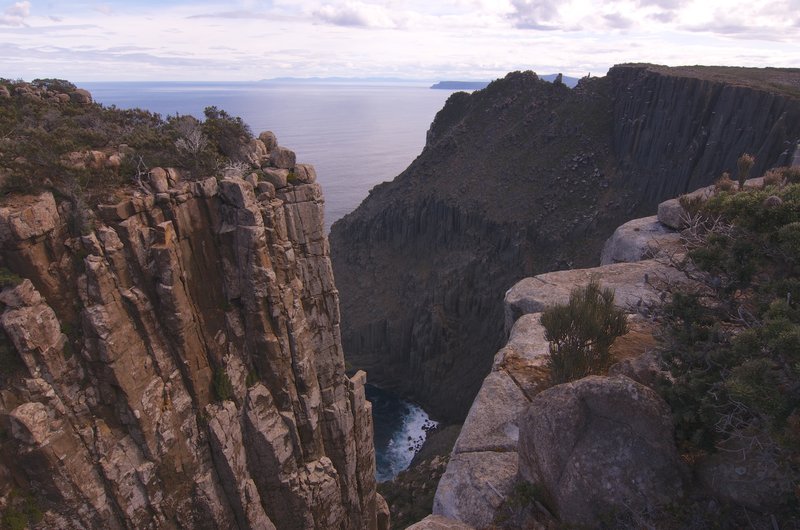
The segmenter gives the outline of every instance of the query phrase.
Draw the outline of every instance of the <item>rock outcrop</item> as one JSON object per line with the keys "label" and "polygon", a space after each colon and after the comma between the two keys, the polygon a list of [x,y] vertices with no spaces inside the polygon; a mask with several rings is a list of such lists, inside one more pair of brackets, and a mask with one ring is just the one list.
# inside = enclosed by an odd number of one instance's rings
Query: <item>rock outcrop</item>
{"label": "rock outcrop", "polygon": [[[2,292],[0,402],[0,503],[13,491],[29,494],[44,514],[42,525],[55,528],[378,528],[371,408],[364,395],[365,373],[346,377],[339,330],[339,309],[322,218],[323,198],[318,184],[294,183],[276,191],[272,185],[233,178],[183,182],[174,171],[152,170],[145,190],[127,192],[119,204],[97,206],[92,212],[76,212],[70,202],[57,200],[49,191],[36,196],[6,198],[0,210],[0,251],[3,266],[23,278],[7,278]],[[279,159],[284,166],[294,157],[282,151]],[[313,169],[303,167],[306,182],[313,181]]]}
{"label": "rock outcrop", "polygon": [[[610,264],[594,268],[552,272],[519,281],[505,295],[506,326],[510,329],[507,344],[496,353],[491,373],[485,378],[466,419],[434,498],[434,513],[479,528],[487,527],[503,515],[504,505],[521,482],[532,481],[551,492],[554,509],[567,516],[562,520],[585,525],[596,513],[592,511],[597,505],[590,494],[582,491],[600,491],[606,487],[616,492],[643,486],[635,481],[634,487],[621,474],[610,476],[606,472],[612,465],[589,469],[585,464],[577,475],[586,481],[597,480],[597,484],[575,486],[545,481],[545,473],[533,463],[544,462],[566,469],[571,461],[572,448],[605,440],[615,445],[608,455],[619,455],[625,446],[632,452],[643,438],[623,425],[615,438],[586,431],[618,425],[592,414],[593,406],[569,385],[541,392],[551,386],[547,360],[549,348],[539,317],[546,307],[567,302],[573,289],[594,280],[615,291],[615,304],[629,314],[629,332],[614,343],[613,352],[619,362],[610,370],[620,375],[610,383],[600,382],[599,387],[633,389],[629,392],[619,392],[619,413],[628,414],[625,421],[658,427],[658,434],[648,438],[661,452],[663,462],[670,461],[678,470],[668,413],[664,416],[666,404],[645,386],[655,377],[650,371],[659,369],[646,363],[647,353],[653,346],[653,323],[640,315],[650,304],[660,300],[662,286],[690,281],[685,276],[661,259],[643,259],[639,252],[634,252],[637,261]],[[666,227],[652,227],[650,240],[633,230],[618,231],[613,239],[615,245],[625,248],[667,248],[674,244],[676,233]],[[543,437],[574,425],[578,431],[557,436],[547,445],[536,438],[535,431]],[[669,487],[681,492],[680,474],[668,476]],[[572,456],[580,461],[595,449],[582,448]],[[562,413],[570,418],[569,422],[538,417]],[[577,500],[567,495],[558,496],[561,485],[571,492],[578,491]],[[647,497],[636,493],[622,499],[622,504]],[[648,410],[635,411],[644,401],[633,398],[647,396]],[[651,226],[653,218],[639,220],[638,225]],[[602,499],[607,500],[610,514],[613,497],[603,494]],[[623,405],[624,399],[633,400],[631,405]],[[658,418],[648,419],[654,409]],[[575,444],[565,441],[573,435]],[[638,470],[630,470],[629,479]],[[558,458],[565,450],[568,456]],[[562,407],[559,400],[569,404]]]}
{"label": "rock outcrop", "polygon": [[[472,94],[454,93],[432,123],[423,152],[394,182],[377,185],[357,210],[334,224],[331,234],[334,270],[342,295],[343,343],[351,365],[369,370],[372,382],[413,397],[435,416],[456,422],[465,416],[504,339],[502,293],[520,279],[549,271],[597,265],[603,241],[623,222],[653,212],[658,202],[710,183],[726,170],[735,173],[735,161],[744,151],[756,155],[755,174],[771,166],[790,162],[800,136],[800,73],[792,69],[669,68],[644,65],[623,65],[611,69],[607,77],[583,79],[574,89],[541,81],[533,73],[513,73]],[[617,254],[608,258],[616,262],[629,256]]]}

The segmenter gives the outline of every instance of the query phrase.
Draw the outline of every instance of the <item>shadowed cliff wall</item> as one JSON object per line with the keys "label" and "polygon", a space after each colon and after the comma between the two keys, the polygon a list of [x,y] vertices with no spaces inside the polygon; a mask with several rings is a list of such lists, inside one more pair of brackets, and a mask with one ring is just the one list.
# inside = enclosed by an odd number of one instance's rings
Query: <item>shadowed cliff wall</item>
{"label": "shadowed cliff wall", "polygon": [[613,68],[605,78],[583,79],[575,89],[538,80],[533,73],[513,73],[477,93],[454,93],[432,123],[425,148],[418,158],[394,181],[376,186],[358,209],[335,224],[331,233],[333,266],[341,293],[343,344],[350,364],[369,370],[372,381],[415,398],[440,419],[457,421],[463,419],[503,339],[502,293],[521,278],[546,271],[597,264],[603,242],[619,224],[650,210],[661,200],[712,182],[723,171],[735,171],[735,161],[744,151],[757,154],[755,172],[787,161],[800,137],[800,72],[781,70],[772,73],[779,81],[731,82],[753,71],[730,73],[730,69],[672,69],[642,65],[625,65]]}

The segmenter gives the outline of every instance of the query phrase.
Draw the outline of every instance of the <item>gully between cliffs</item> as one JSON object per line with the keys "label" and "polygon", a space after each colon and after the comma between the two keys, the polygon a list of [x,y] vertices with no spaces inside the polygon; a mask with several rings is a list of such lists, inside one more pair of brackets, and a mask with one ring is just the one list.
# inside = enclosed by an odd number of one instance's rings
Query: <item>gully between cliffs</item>
{"label": "gully between cliffs", "polygon": [[330,237],[334,272],[341,299],[343,347],[351,366],[368,370],[372,382],[418,400],[435,418],[460,422],[490,367],[492,356],[504,340],[502,301],[504,292],[520,278],[551,270],[597,264],[602,243],[620,223],[652,210],[659,201],[712,182],[724,171],[734,171],[736,159],[744,152],[756,154],[755,172],[789,161],[800,137],[800,70],[720,68],[670,68],[647,65],[623,65],[612,68],[606,78],[584,78],[575,89],[542,81],[531,72],[515,72],[472,94],[455,93],[436,116],[422,154],[394,181],[376,186],[358,209],[333,225]]}

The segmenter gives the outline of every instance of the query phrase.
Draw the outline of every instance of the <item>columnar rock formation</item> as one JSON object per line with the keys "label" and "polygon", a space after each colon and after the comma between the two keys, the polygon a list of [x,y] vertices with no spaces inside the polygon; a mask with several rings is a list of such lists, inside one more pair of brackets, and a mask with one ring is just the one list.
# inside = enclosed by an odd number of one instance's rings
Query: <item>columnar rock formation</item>
{"label": "columnar rock formation", "polygon": [[622,222],[652,212],[658,202],[709,183],[726,170],[735,173],[736,160],[744,151],[756,155],[755,174],[771,166],[790,162],[800,136],[800,71],[779,69],[671,68],[642,65],[624,65],[612,68],[607,77],[583,79],[574,89],[541,81],[533,73],[513,73],[472,94],[454,93],[432,123],[423,153],[394,181],[376,186],[357,210],[334,224],[331,234],[334,269],[342,293],[343,341],[350,363],[368,370],[372,381],[413,396],[436,416],[448,420],[462,420],[492,363],[491,356],[504,342],[502,293],[521,278],[557,269],[596,266],[603,242]]}
{"label": "columnar rock formation", "polygon": [[174,170],[157,170],[143,191],[124,193],[118,204],[97,206],[95,219],[48,192],[35,196],[10,198],[0,209],[0,249],[3,265],[25,279],[7,281],[2,293],[3,365],[0,377],[0,501],[23,492],[45,512],[43,525],[55,528],[377,528],[371,409],[364,396],[364,373],[346,378],[340,338],[338,301],[322,219],[323,198],[317,183],[281,186],[233,178],[183,182]]}

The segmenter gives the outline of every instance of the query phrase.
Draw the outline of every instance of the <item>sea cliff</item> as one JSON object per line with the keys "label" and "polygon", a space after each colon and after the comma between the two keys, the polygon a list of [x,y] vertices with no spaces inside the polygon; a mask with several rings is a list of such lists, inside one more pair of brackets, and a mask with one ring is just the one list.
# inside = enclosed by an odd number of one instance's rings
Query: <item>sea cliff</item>
{"label": "sea cliff", "polygon": [[334,224],[331,234],[334,270],[342,295],[342,338],[349,362],[370,372],[371,381],[413,397],[440,419],[462,421],[505,338],[502,293],[522,278],[553,270],[597,265],[604,240],[624,221],[650,213],[659,202],[713,181],[724,171],[734,171],[737,158],[744,152],[756,155],[755,173],[790,160],[800,138],[800,73],[793,69],[670,68],[647,65],[623,65],[612,68],[606,77],[583,79],[574,89],[542,81],[532,72],[515,72],[472,94],[454,93],[429,128],[425,149],[396,180],[376,186],[357,210]]}
{"label": "sea cliff", "polygon": [[150,170],[138,189],[119,189],[118,202],[93,206],[76,233],[74,204],[50,192],[7,196],[0,207],[0,255],[6,271],[2,293],[3,367],[0,385],[0,497],[10,512],[21,496],[29,499],[43,528],[378,528],[378,524],[371,408],[364,396],[365,373],[346,377],[339,332],[339,309],[323,224],[323,196],[317,183],[296,182],[279,188],[251,177],[184,181],[177,170]]}

